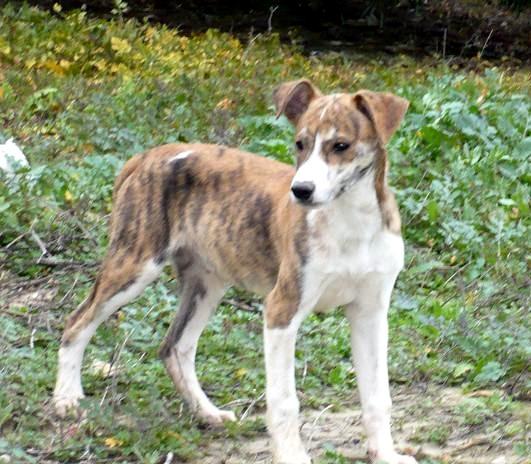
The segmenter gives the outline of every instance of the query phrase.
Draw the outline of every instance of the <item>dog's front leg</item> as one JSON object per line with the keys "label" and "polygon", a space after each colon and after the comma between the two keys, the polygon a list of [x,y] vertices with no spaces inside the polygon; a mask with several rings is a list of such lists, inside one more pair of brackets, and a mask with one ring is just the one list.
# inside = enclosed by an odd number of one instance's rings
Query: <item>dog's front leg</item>
{"label": "dog's front leg", "polygon": [[[299,430],[299,404],[296,393],[294,364],[296,335],[302,319],[302,314],[295,314],[293,308],[287,308],[286,303],[274,303],[275,298],[270,297],[266,307],[264,333],[265,356],[267,381],[266,388],[267,410],[267,420],[272,442],[273,460],[274,464],[308,464],[312,461],[307,454],[302,443]],[[286,311],[290,311],[294,315],[286,318]]]}
{"label": "dog's front leg", "polygon": [[356,369],[358,386],[360,394],[362,410],[362,420],[368,439],[368,452],[371,462],[385,462],[389,464],[415,464],[416,460],[412,457],[398,454],[394,449],[390,425],[391,400],[389,386],[387,363],[388,330],[387,315],[391,293],[395,280],[395,276],[379,274],[371,274],[360,285],[360,292],[356,302],[347,307],[347,314],[351,327],[351,339],[354,363]]}

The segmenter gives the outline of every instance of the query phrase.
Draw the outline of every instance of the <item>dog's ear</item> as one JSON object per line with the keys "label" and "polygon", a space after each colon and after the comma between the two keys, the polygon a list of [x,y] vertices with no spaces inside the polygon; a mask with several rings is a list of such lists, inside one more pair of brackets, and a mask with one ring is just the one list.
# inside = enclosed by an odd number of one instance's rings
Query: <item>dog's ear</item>
{"label": "dog's ear", "polygon": [[397,96],[391,93],[384,93],[362,90],[354,94],[354,102],[358,110],[362,112],[373,124],[379,137],[385,145],[398,128],[406,112],[409,105],[408,100]]}
{"label": "dog's ear", "polygon": [[311,101],[315,98],[321,95],[318,89],[307,79],[301,79],[296,81],[292,81],[282,84],[276,88],[273,94],[273,98],[276,110],[277,119],[281,114],[285,114],[288,119],[291,123],[296,124],[301,116],[307,109]]}

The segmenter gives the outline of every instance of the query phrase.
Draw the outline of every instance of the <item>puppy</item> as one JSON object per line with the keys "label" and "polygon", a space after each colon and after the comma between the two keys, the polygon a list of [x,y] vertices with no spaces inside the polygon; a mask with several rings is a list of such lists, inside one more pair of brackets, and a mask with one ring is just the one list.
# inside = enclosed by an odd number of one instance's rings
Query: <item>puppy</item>
{"label": "puppy", "polygon": [[300,438],[294,367],[296,333],[306,314],[342,305],[351,326],[353,354],[371,460],[397,464],[413,464],[416,460],[395,452],[390,427],[390,398],[387,367],[387,311],[396,277],[403,266],[404,253],[399,214],[394,196],[387,186],[388,164],[385,145],[398,127],[408,107],[408,101],[394,95],[363,90],[353,94],[323,95],[306,79],[282,84],[273,94],[278,115],[284,114],[295,126],[296,168],[224,146],[197,144],[172,144],[159,147],[129,159],[116,181],[108,251],[89,296],[68,319],[59,352],[59,370],[53,401],[60,416],[76,406],[83,394],[80,372],[84,350],[99,325],[119,308],[136,298],[161,272],[167,262],[175,268],[181,287],[181,304],[161,346],[160,355],[176,387],[196,414],[212,425],[236,419],[232,412],[218,409],[201,389],[195,370],[195,357],[198,339],[227,288],[233,285],[266,296],[264,319],[265,358],[267,375],[267,418],[275,463],[306,464],[311,462]]}

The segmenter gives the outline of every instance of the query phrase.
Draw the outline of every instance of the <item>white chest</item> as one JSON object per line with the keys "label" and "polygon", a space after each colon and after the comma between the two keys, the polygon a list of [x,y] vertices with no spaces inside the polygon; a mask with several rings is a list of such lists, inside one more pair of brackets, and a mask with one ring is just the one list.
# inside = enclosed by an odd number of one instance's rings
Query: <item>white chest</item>
{"label": "white chest", "polygon": [[367,283],[367,278],[375,274],[388,276],[393,282],[403,265],[404,255],[403,241],[400,236],[392,233],[383,228],[379,211],[354,212],[347,218],[316,211],[309,214],[309,226],[312,232],[309,251],[309,258],[305,274],[303,296],[304,304],[312,306],[319,312],[352,302]]}

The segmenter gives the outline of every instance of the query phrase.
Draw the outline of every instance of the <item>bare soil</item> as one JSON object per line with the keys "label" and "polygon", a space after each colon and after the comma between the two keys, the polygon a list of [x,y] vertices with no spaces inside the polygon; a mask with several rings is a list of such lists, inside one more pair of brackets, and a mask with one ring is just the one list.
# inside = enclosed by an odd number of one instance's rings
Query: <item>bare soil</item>
{"label": "bare soil", "polygon": [[[516,464],[531,463],[530,459],[518,456],[513,449],[512,440],[503,437],[496,426],[482,424],[468,425],[463,423],[463,418],[458,412],[459,405],[469,397],[493,395],[492,391],[476,392],[466,395],[458,388],[443,387],[431,384],[421,388],[417,386],[410,387],[400,386],[394,388],[393,400],[393,429],[398,448],[403,452],[414,455],[421,461],[463,464]],[[337,411],[326,408],[320,411],[312,410],[302,411],[302,433],[303,439],[313,458],[318,463],[329,449],[341,455],[349,462],[368,462],[365,450],[365,438],[361,423],[361,409],[348,409]],[[268,437],[265,433],[254,438],[244,438],[240,440],[210,442],[205,448],[204,457],[195,464],[265,464],[270,462]],[[527,402],[519,402],[514,412],[514,420],[522,420],[528,423],[531,416],[531,404]],[[441,430],[448,435],[443,445],[429,442],[428,434]]]}

